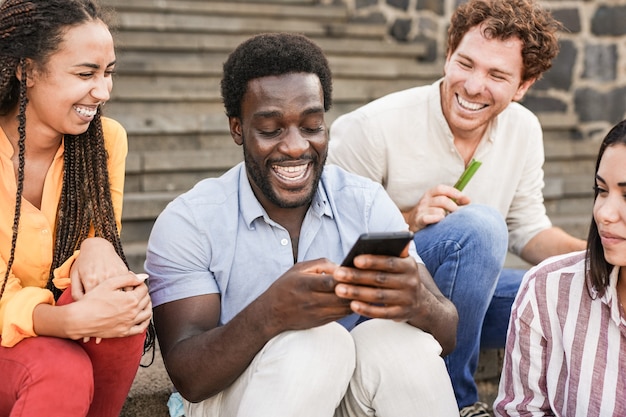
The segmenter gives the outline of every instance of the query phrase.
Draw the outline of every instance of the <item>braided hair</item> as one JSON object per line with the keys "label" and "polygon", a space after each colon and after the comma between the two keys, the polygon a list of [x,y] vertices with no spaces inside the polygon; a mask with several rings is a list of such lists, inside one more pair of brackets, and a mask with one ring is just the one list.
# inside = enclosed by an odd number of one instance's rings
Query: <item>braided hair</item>
{"label": "braided hair", "polygon": [[[25,113],[28,102],[26,95],[27,59],[43,69],[49,57],[57,51],[67,28],[95,20],[106,21],[106,15],[90,0],[5,0],[0,6],[0,115],[6,115],[18,108],[18,164],[17,187],[10,256],[0,291],[0,298],[5,289],[14,259],[20,216],[24,180],[25,128],[26,119]],[[123,261],[128,266],[122,247],[113,209],[107,165],[107,154],[104,144],[100,108],[85,133],[78,135],[64,135],[64,168],[62,189],[56,217],[54,250],[47,287],[57,300],[61,293],[52,283],[53,271],[67,260],[88,236],[92,226],[96,235],[109,241]],[[154,342],[154,326],[150,325],[145,348],[151,347]],[[16,77],[17,69],[21,70],[21,80]]]}

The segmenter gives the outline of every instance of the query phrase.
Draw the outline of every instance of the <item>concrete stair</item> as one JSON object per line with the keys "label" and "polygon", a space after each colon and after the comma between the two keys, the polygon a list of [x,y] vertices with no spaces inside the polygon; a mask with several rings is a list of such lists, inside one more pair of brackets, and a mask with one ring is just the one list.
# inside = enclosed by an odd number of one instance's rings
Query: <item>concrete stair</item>
{"label": "concrete stair", "polygon": [[[252,34],[267,31],[303,32],[318,43],[327,54],[334,76],[334,105],[327,117],[329,124],[338,116],[387,93],[431,82],[441,76],[441,65],[425,61],[430,46],[419,41],[402,44],[389,41],[384,23],[356,21],[351,19],[345,7],[337,4],[323,5],[316,0],[226,0],[102,0],[103,4],[115,9],[115,33],[118,62],[112,99],[106,106],[105,114],[120,121],[128,131],[129,141],[122,238],[129,263],[134,271],[142,272],[147,240],[154,220],[168,202],[203,178],[219,176],[242,159],[241,149],[232,143],[219,92],[222,65],[230,51]],[[545,129],[546,153],[546,204],[554,223],[581,237],[585,237],[590,217],[592,176],[598,144],[576,138],[576,120],[564,119],[562,115],[539,114]],[[157,350],[154,365],[140,369],[123,411],[122,417],[167,417],[166,401],[172,388]],[[479,374],[483,399],[492,402],[500,364],[498,351],[483,352]],[[525,266],[519,259],[512,257],[506,262],[511,266]]]}

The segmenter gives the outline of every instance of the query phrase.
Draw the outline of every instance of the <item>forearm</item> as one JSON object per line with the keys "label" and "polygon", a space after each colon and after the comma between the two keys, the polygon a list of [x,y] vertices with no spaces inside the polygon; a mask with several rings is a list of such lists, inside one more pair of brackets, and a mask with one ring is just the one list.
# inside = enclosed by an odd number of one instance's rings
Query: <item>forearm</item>
{"label": "forearm", "polygon": [[271,338],[278,334],[276,330],[272,330],[259,318],[262,313],[253,303],[226,324],[185,339],[175,344],[164,356],[166,366],[172,381],[183,397],[192,402],[198,402],[215,395],[230,386],[247,368],[255,356]]}
{"label": "forearm", "polygon": [[532,238],[526,245],[522,251],[521,256],[524,260],[534,265],[539,263],[548,257],[586,249],[586,241],[577,238],[570,235],[560,228],[552,227],[542,231]]}

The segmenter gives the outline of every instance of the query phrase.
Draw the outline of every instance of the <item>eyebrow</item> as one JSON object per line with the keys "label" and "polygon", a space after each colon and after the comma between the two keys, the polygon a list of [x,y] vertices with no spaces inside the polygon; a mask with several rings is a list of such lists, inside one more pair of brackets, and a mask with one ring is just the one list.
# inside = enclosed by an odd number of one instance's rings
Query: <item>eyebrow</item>
{"label": "eyebrow", "polygon": [[[601,176],[596,174],[596,180],[598,180],[605,184],[607,184],[607,183]],[[621,181],[623,182],[618,182],[617,185],[621,187],[626,187],[626,181]]]}
{"label": "eyebrow", "polygon": [[[283,113],[279,111],[261,111],[254,113],[253,117],[268,118],[279,117],[283,115]],[[312,114],[324,113],[324,109],[321,107],[311,107],[313,108],[308,108],[301,113],[302,116],[306,116]]]}
{"label": "eyebrow", "polygon": [[[100,67],[100,65],[92,63],[81,63],[83,64],[78,64],[74,66],[77,67],[86,67],[94,69],[99,69]],[[112,61],[105,67],[107,68],[115,65],[116,63],[116,61]]]}

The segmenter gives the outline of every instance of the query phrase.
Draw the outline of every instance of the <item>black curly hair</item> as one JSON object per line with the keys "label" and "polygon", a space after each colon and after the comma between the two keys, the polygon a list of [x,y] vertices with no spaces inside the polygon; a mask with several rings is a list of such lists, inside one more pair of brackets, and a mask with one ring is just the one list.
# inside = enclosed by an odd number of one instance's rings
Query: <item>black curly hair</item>
{"label": "black curly hair", "polygon": [[252,37],[242,43],[232,52],[223,66],[223,77],[221,81],[221,92],[227,116],[232,117],[241,117],[241,103],[249,81],[255,79],[267,76],[274,76],[291,73],[312,73],[318,76],[323,90],[325,111],[329,110],[332,104],[332,76],[328,62],[321,48],[303,35],[291,33],[264,33]]}

